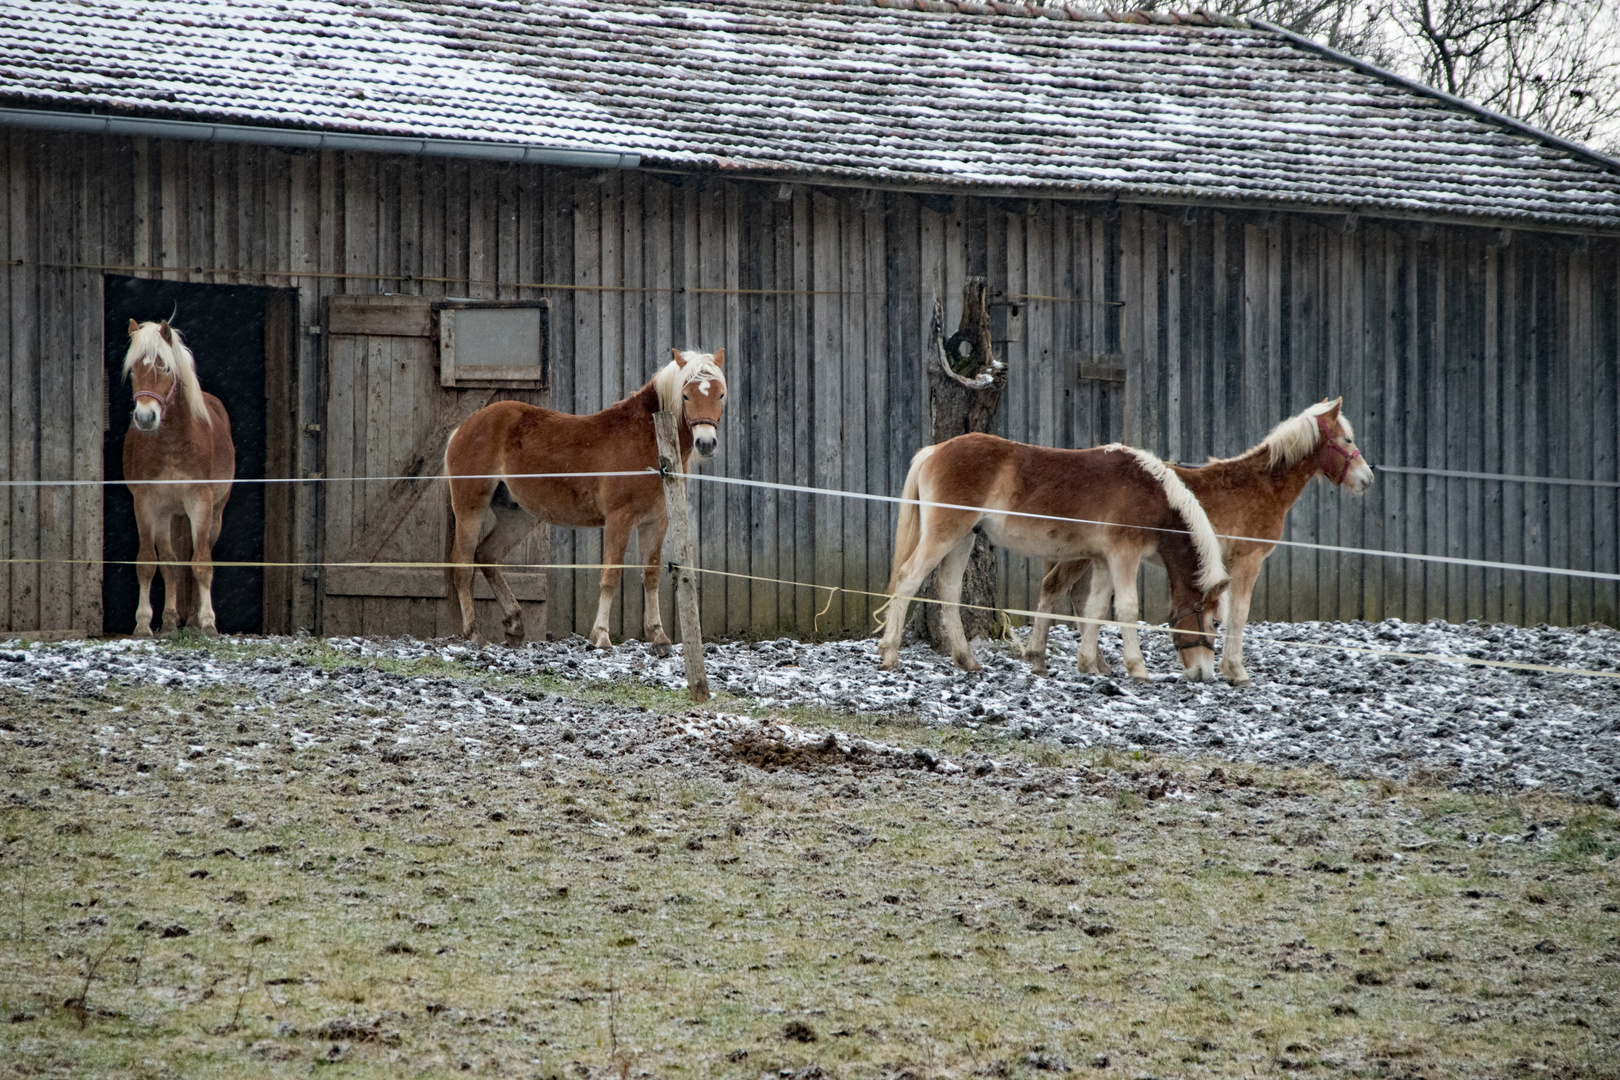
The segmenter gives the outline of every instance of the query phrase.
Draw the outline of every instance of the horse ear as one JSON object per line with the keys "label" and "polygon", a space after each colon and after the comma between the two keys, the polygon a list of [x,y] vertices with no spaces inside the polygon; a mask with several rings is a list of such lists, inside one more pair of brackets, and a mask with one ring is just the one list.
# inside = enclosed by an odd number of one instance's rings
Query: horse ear
{"label": "horse ear", "polygon": [[139,325],[135,319],[131,318],[128,325],[128,335],[133,338],[139,332]]}
{"label": "horse ear", "polygon": [[1342,396],[1333,400],[1329,409],[1321,415],[1330,420],[1336,421],[1340,413],[1342,405]]}
{"label": "horse ear", "polygon": [[173,340],[172,338],[170,325],[167,320],[162,320],[159,325],[159,332],[164,341],[172,344]]}
{"label": "horse ear", "polygon": [[1212,599],[1217,598],[1226,593],[1231,583],[1228,577],[1208,592],[1206,599]]}
{"label": "horse ear", "polygon": [[723,347],[713,354],[713,363],[718,368],[724,366],[725,351]]}
{"label": "horse ear", "polygon": [[681,350],[672,347],[671,350],[674,358],[674,362],[677,366],[682,368],[686,365],[687,361]]}

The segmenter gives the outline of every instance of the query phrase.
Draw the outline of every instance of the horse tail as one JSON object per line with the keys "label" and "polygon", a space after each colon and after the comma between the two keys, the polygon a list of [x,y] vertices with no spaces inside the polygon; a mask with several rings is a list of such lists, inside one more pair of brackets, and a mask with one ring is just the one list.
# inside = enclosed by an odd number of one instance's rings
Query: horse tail
{"label": "horse tail", "polygon": [[897,588],[901,568],[915,551],[920,541],[920,507],[917,501],[920,487],[920,473],[924,464],[933,454],[936,447],[928,446],[919,450],[913,457],[903,488],[895,540],[891,577],[887,591],[892,596]]}
{"label": "horse tail", "polygon": [[445,596],[454,611],[457,599],[455,591],[452,560],[456,531],[456,522],[449,464],[450,445],[459,431],[458,427],[450,433],[447,440],[440,483],[443,494],[445,527],[443,569],[445,584]]}

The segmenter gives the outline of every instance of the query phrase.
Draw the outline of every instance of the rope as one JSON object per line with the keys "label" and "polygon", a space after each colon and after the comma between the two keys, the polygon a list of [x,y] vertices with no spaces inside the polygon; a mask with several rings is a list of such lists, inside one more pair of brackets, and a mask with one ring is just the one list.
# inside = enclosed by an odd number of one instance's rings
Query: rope
{"label": "rope", "polygon": [[1504,474],[1495,474],[1470,471],[1377,465],[1373,467],[1381,472],[1418,475],[1428,475],[1460,479],[1566,486],[1576,486],[1606,488],[1620,488],[1620,481],[1611,481]]}
{"label": "rope", "polygon": [[[1219,539],[1333,553],[1606,581],[1620,581],[1620,573],[1385,550],[1217,533]],[[1119,522],[1044,514],[898,497],[688,472],[689,480],[804,494],[831,496],[860,501],[914,505],[1030,519],[1105,526],[1120,526]],[[120,480],[3,480],[0,487],[87,487],[137,484],[144,486],[180,485],[223,481],[163,480],[138,481]],[[471,474],[454,478],[500,480],[659,476],[651,467],[643,470],[561,473],[500,474]],[[231,483],[308,483],[434,481],[447,478],[436,475],[357,477],[261,478],[232,479]],[[1145,531],[1185,534],[1186,530],[1147,526],[1127,526]]]}

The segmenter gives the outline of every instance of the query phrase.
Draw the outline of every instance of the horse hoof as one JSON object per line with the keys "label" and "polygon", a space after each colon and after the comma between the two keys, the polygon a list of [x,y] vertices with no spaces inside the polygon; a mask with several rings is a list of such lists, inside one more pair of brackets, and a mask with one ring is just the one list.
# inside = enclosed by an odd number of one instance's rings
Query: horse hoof
{"label": "horse hoof", "polygon": [[974,672],[982,669],[982,665],[970,654],[960,657],[953,657],[953,660],[959,668],[967,672]]}
{"label": "horse hoof", "polygon": [[670,657],[673,653],[672,643],[666,641],[652,643],[652,651],[655,656],[662,658]]}
{"label": "horse hoof", "polygon": [[1044,662],[1037,662],[1031,661],[1031,667],[1032,673],[1039,676],[1045,677],[1049,674],[1047,666]]}
{"label": "horse hoof", "polygon": [[605,652],[611,651],[613,647],[610,636],[606,632],[598,634],[593,634],[588,640],[591,646]]}
{"label": "horse hoof", "polygon": [[206,637],[211,638],[216,638],[220,635],[216,625],[205,625],[200,628],[201,633]]}
{"label": "horse hoof", "polygon": [[898,669],[898,657],[882,658],[878,667],[882,671],[889,671]]}
{"label": "horse hoof", "polygon": [[1245,687],[1252,685],[1252,680],[1246,673],[1240,677],[1236,678],[1230,680],[1232,686]]}
{"label": "horse hoof", "polygon": [[511,634],[509,633],[505,635],[505,643],[508,648],[519,648],[523,647],[525,640],[524,634]]}
{"label": "horse hoof", "polygon": [[137,624],[133,631],[133,636],[139,638],[151,638],[153,635],[150,625],[145,625]]}

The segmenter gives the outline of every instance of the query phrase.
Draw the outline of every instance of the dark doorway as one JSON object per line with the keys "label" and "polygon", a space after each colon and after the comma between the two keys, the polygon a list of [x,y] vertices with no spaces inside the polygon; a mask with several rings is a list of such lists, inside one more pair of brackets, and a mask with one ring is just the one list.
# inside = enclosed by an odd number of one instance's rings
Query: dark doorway
{"label": "dark doorway", "polygon": [[[104,279],[104,343],[109,412],[104,445],[104,517],[103,632],[125,634],[133,631],[137,596],[134,560],[139,541],[131,496],[123,484],[122,450],[134,403],[121,371],[128,344],[128,322],[171,318],[195,356],[202,389],[219,397],[229,415],[235,448],[237,481],[266,477],[266,314],[270,288],[197,284],[109,275]],[[216,562],[262,562],[265,557],[265,484],[240,482],[232,490],[213,555]],[[264,569],[226,566],[215,570],[213,601],[219,631],[226,633],[256,633],[264,630]],[[161,617],[164,585],[159,573],[152,588],[152,608]],[[182,620],[187,620],[186,603],[181,602]]]}

